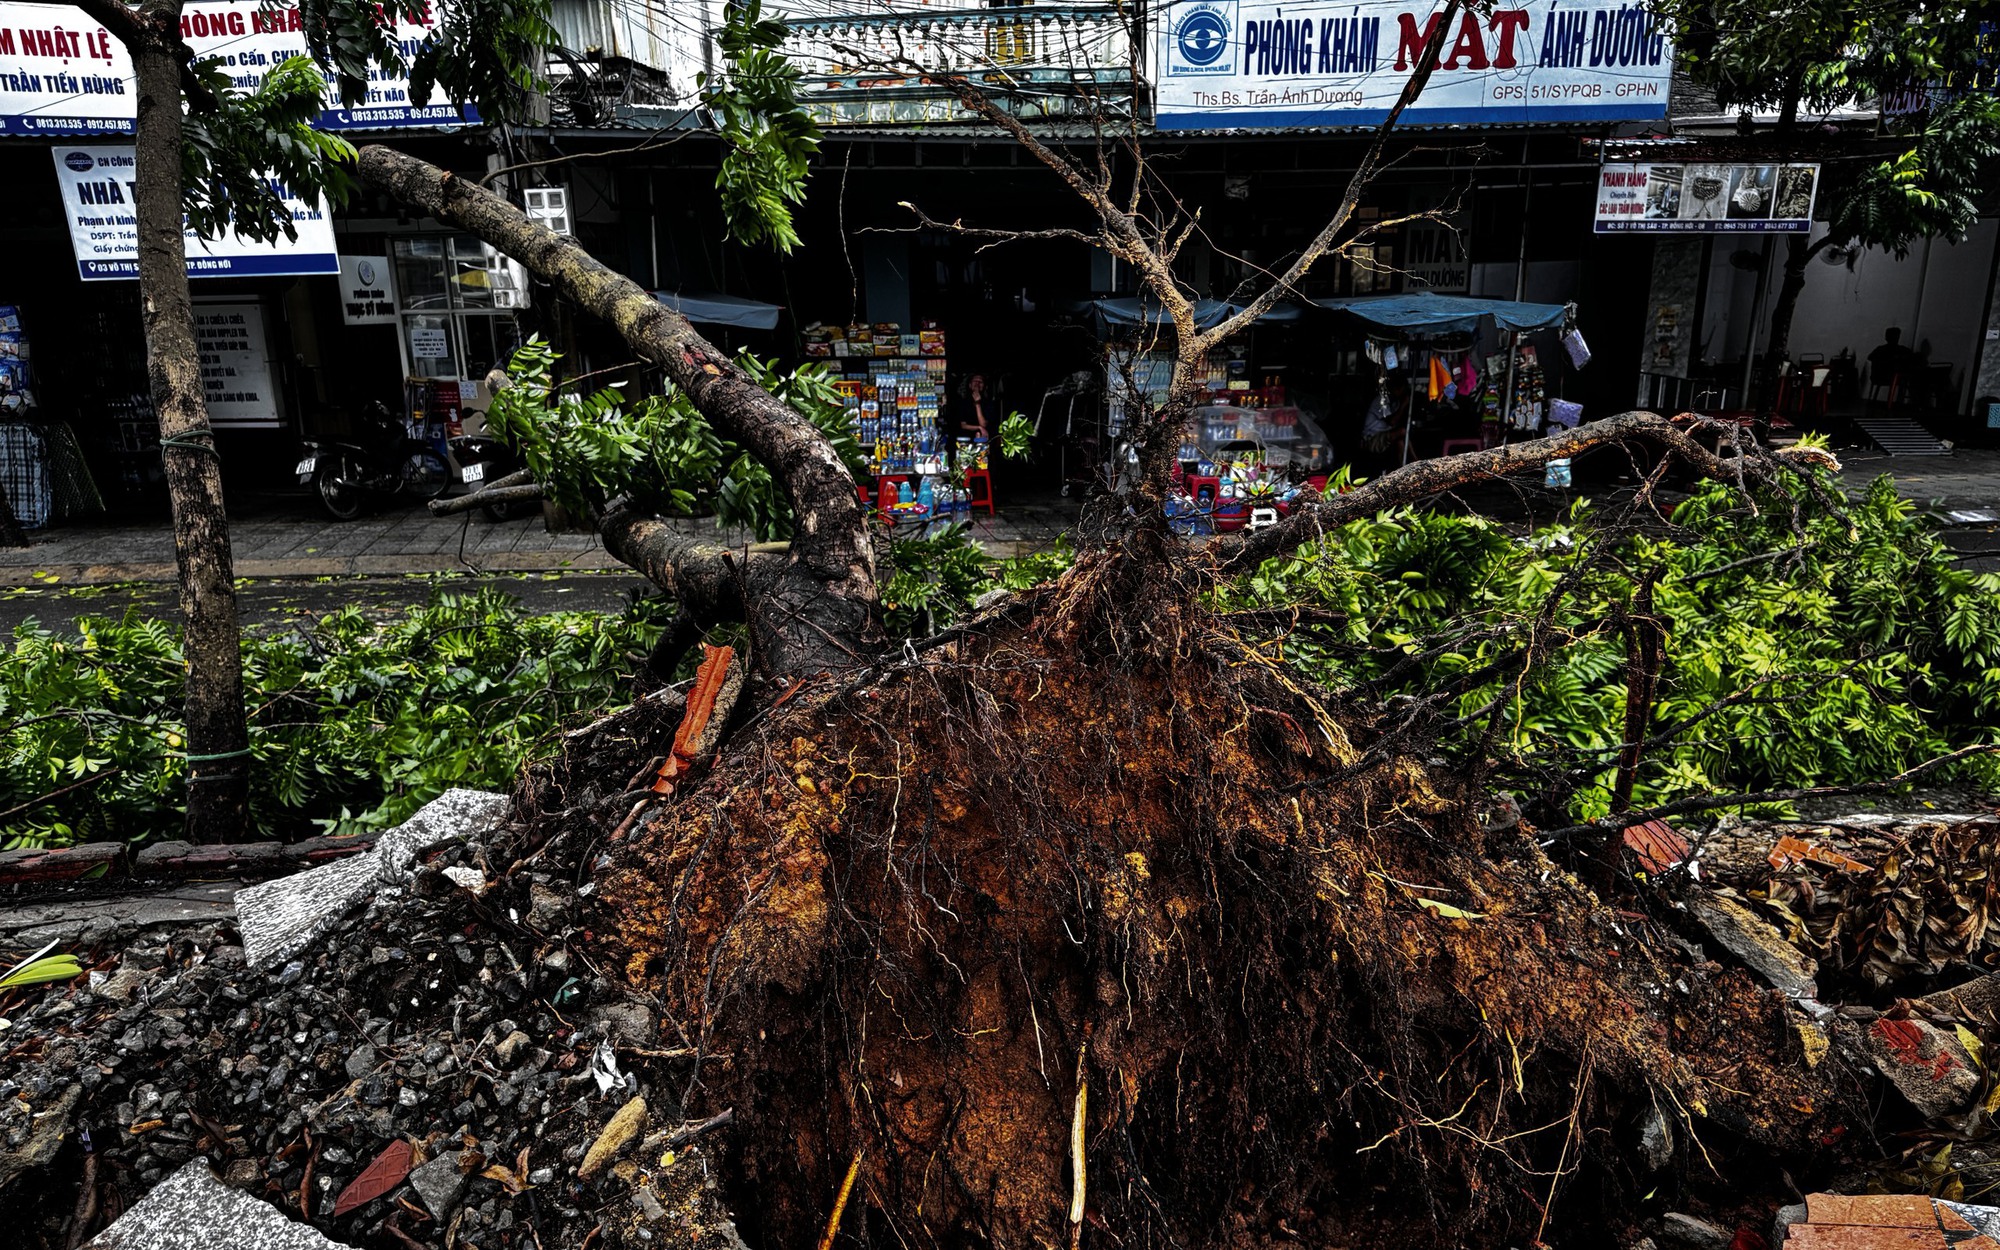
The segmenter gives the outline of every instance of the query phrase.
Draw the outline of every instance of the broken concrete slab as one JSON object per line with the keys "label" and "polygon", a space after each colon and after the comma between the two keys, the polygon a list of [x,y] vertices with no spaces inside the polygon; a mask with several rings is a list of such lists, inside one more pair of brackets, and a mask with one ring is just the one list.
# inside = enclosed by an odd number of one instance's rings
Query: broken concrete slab
{"label": "broken concrete slab", "polygon": [[489,831],[505,815],[507,796],[465,789],[452,789],[423,807],[401,826],[383,833],[369,852],[340,859],[306,871],[239,891],[235,900],[247,965],[253,970],[266,970],[300,952],[340,923],[350,910],[382,891],[385,884],[397,885],[407,881],[416,857],[433,847]]}
{"label": "broken concrete slab", "polygon": [[1862,1051],[1884,1076],[1925,1118],[1940,1119],[1963,1113],[1977,1096],[1982,1085],[1981,1070],[1955,1036],[1917,1018],[1895,1019],[1880,1016],[1861,1030]]}
{"label": "broken concrete slab", "polygon": [[1794,999],[1817,999],[1816,963],[1785,941],[1777,929],[1739,901],[1719,893],[1698,890],[1686,902],[1693,917],[1718,944],[1784,994]]}
{"label": "broken concrete slab", "polygon": [[1924,1014],[1962,1019],[1979,1024],[1990,1024],[2000,1020],[2000,973],[1991,973],[1950,989],[1937,991],[1911,1001],[1911,1006]]}
{"label": "broken concrete slab", "polygon": [[307,1225],[294,1222],[271,1205],[221,1183],[204,1159],[195,1159],[157,1185],[111,1225],[85,1245],[85,1250],[210,1250],[221,1245],[240,1250],[349,1250]]}

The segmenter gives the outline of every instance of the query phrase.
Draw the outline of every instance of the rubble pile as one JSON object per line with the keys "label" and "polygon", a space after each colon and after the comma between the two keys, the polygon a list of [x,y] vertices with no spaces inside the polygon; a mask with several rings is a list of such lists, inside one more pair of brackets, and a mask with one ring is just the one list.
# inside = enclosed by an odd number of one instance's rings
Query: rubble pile
{"label": "rubble pile", "polygon": [[[391,870],[400,883],[353,876],[351,859],[315,871],[341,870],[365,901],[324,892],[324,910],[289,917],[303,941],[280,941],[256,968],[232,928],[216,926],[124,939],[85,981],[37,993],[0,1034],[0,1204],[27,1221],[7,1245],[63,1247],[74,1217],[89,1209],[104,1224],[124,1201],[198,1168],[343,1245],[565,1246],[642,1244],[672,1229],[726,1247],[735,1235],[716,1203],[716,1175],[698,1138],[665,1146],[678,1122],[648,1124],[586,1178],[579,1168],[618,1110],[642,1100],[674,1106],[673,1064],[657,1059],[652,1015],[574,949],[577,888],[540,872],[495,884],[480,835],[430,831],[416,842],[446,844]],[[243,934],[272,934],[268,907],[238,896]],[[402,1143],[407,1157],[360,1187],[355,1183]],[[8,1185],[30,1168],[68,1184]],[[237,1244],[232,1234],[192,1244]],[[256,888],[267,904],[279,882]]]}

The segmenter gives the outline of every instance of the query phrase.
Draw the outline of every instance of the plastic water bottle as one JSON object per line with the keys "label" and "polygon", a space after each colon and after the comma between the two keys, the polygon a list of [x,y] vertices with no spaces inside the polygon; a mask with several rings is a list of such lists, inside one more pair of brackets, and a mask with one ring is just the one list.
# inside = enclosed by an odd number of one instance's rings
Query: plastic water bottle
{"label": "plastic water bottle", "polygon": [[931,478],[927,476],[922,479],[917,498],[917,502],[925,509],[927,515],[935,510],[936,497]]}

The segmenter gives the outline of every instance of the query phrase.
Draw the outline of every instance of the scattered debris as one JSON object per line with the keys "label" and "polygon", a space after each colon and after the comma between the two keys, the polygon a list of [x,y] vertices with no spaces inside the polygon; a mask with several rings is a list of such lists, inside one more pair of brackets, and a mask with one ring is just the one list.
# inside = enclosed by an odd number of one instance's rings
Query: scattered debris
{"label": "scattered debris", "polygon": [[647,1107],[643,1097],[634,1097],[617,1111],[589,1148],[578,1170],[579,1178],[587,1181],[593,1178],[606,1167],[643,1132],[647,1115]]}
{"label": "scattered debris", "polygon": [[442,1224],[448,1222],[457,1208],[468,1186],[468,1178],[462,1169],[460,1153],[446,1152],[413,1169],[408,1175],[409,1184],[435,1219]]}
{"label": "scattered debris", "polygon": [[1659,1239],[1664,1246],[1680,1250],[1732,1250],[1735,1239],[1733,1234],[1711,1223],[1681,1212],[1669,1212],[1661,1218]]}
{"label": "scattered debris", "polygon": [[1737,900],[1724,894],[1704,890],[1692,892],[1687,899],[1687,908],[1704,930],[1722,947],[1787,996],[1795,1000],[1817,999],[1816,964],[1783,939],[1779,931]]}
{"label": "scattered debris", "polygon": [[1869,865],[1832,850],[1789,834],[1780,837],[1767,858],[1772,868],[1781,871],[1796,864],[1808,862],[1823,864],[1845,872],[1870,872],[1874,869]]}
{"label": "scattered debris", "polygon": [[415,1152],[407,1139],[397,1138],[386,1147],[367,1168],[344,1188],[334,1203],[333,1216],[342,1216],[382,1196],[395,1188],[411,1175]]}
{"label": "scattered debris", "polygon": [[[1657,876],[1691,859],[1691,849],[1686,840],[1663,821],[1651,820],[1623,830],[1623,843],[1631,850],[1643,871]],[[1698,865],[1690,863],[1690,873],[1698,877]]]}

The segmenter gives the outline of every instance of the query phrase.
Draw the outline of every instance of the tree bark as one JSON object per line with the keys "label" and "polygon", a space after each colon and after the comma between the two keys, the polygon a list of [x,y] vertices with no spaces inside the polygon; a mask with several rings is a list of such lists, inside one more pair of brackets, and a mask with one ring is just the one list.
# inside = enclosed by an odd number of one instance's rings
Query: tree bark
{"label": "tree bark", "polygon": [[143,325],[146,337],[150,394],[159,424],[166,480],[171,502],[184,632],[187,769],[186,834],[195,843],[241,839],[246,829],[249,764],[232,559],[220,474],[202,389],[183,234],[181,51],[177,0],[165,0],[142,11],[142,37],[130,41],[138,93],[134,187]]}
{"label": "tree bark", "polygon": [[[880,647],[874,556],[854,478],[812,422],[763,390],[725,354],[638,284],[604,266],[580,247],[533,222],[508,202],[477,184],[402,153],[371,144],[358,156],[362,179],[426,214],[474,235],[517,260],[572,301],[612,324],[640,358],[660,367],[722,435],[740,444],[769,470],[785,492],[796,519],[795,537],[779,574],[758,578],[756,602],[743,609],[769,672],[800,673],[846,668],[869,660]],[[608,548],[672,592],[716,585],[717,570],[728,568],[718,551],[669,540],[667,527],[613,513],[604,529]]]}

